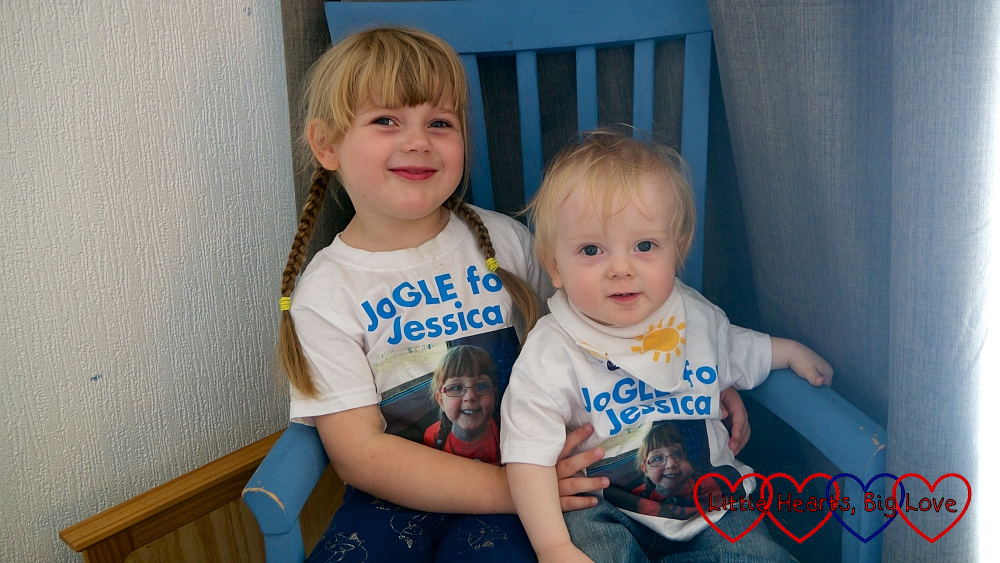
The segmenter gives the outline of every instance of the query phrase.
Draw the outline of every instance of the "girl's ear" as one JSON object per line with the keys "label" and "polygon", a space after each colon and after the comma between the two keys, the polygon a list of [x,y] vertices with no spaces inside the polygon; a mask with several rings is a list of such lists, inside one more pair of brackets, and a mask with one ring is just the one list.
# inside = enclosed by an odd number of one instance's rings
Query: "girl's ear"
{"label": "girl's ear", "polygon": [[441,392],[439,391],[435,393],[435,399],[439,406],[439,407],[444,405],[443,404],[441,397]]}
{"label": "girl's ear", "polygon": [[336,147],[332,141],[330,132],[326,124],[318,119],[314,119],[309,125],[307,131],[307,138],[312,151],[317,159],[324,168],[331,171],[337,171],[340,166],[339,157],[336,152]]}

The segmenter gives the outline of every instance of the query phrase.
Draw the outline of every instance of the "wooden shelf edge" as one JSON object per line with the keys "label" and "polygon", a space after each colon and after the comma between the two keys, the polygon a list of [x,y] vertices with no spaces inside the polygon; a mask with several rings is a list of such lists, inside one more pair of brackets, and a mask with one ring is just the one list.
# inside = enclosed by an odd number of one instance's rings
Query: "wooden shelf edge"
{"label": "wooden shelf edge", "polygon": [[[185,512],[190,507],[191,517],[189,522],[204,514],[199,509],[205,505],[198,497],[215,489],[225,489],[229,484],[229,492],[224,497],[213,500],[223,504],[239,499],[243,486],[283,432],[282,430],[187,473],[64,529],[59,532],[59,537],[76,552],[80,552],[127,529],[140,525],[146,530],[158,528],[158,523],[164,514],[171,514],[170,523],[175,529],[177,525],[176,514]],[[238,486],[233,486],[233,480],[241,480]]]}

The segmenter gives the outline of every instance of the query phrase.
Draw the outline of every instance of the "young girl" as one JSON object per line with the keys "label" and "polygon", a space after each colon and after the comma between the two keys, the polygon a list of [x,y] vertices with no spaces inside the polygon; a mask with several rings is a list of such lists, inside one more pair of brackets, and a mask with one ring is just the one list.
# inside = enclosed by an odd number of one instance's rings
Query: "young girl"
{"label": "young girl", "polygon": [[[434,418],[422,389],[448,341],[469,337],[489,341],[489,347],[513,358],[519,342],[538,315],[534,291],[547,296],[549,281],[532,257],[530,232],[514,220],[463,204],[460,186],[468,168],[466,82],[460,59],[444,41],[425,33],[400,29],[374,29],[349,36],[321,57],[308,77],[305,138],[315,158],[315,173],[282,280],[279,356],[291,386],[291,420],[315,425],[338,475],[348,484],[343,503],[309,561],[535,561],[533,552],[515,515],[503,468],[462,458],[422,445],[420,421]],[[318,252],[295,286],[319,209],[329,184],[343,188],[357,213],[328,248]],[[563,459],[559,467],[563,509],[591,507],[594,499],[572,495],[607,486],[607,479],[569,478],[604,454],[598,449]],[[589,429],[567,436],[567,452],[589,434]]]}
{"label": "young girl", "polygon": [[[642,514],[682,520],[698,516],[693,493],[697,475],[688,457],[684,438],[672,422],[661,422],[654,425],[644,439],[636,454],[637,465],[645,478],[643,483],[631,491],[639,499],[635,512]],[[704,506],[708,507],[708,494],[714,494],[716,499],[720,498],[721,491],[714,479],[706,479],[698,490]]]}
{"label": "young girl", "polygon": [[435,371],[431,386],[433,399],[439,407],[439,420],[428,428],[424,435],[424,444],[451,453],[497,465],[500,463],[498,412],[499,401],[497,394],[498,382],[496,366],[487,351],[476,346],[460,345],[450,349]]}

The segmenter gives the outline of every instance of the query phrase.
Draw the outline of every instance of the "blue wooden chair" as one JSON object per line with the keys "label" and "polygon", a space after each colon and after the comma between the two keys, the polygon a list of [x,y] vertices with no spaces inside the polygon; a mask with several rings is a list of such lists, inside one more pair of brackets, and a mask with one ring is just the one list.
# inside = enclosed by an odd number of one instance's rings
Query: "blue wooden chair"
{"label": "blue wooden chair", "polygon": [[[422,28],[447,40],[461,56],[467,72],[471,97],[471,133],[473,142],[472,191],[474,204],[493,209],[493,194],[477,56],[513,54],[516,58],[518,95],[525,201],[530,199],[541,182],[543,164],[536,54],[541,51],[576,51],[578,130],[594,129],[598,124],[596,47],[634,44],[634,73],[633,126],[640,131],[653,131],[654,47],[657,40],[685,38],[681,153],[692,169],[692,184],[698,212],[695,240],[682,277],[689,286],[702,289],[704,211],[708,137],[709,79],[712,37],[707,3],[684,0],[627,0],[613,3],[602,0],[517,0],[495,1],[460,1],[398,3],[386,2],[326,3],[327,19],[334,42],[357,30],[380,25],[399,25]],[[884,470],[886,431],[829,388],[814,388],[787,370],[772,373],[765,384],[749,393],[817,447],[837,467],[866,481]],[[329,462],[314,428],[292,423],[272,449],[244,490],[243,498],[253,511],[264,535],[268,562],[297,563],[306,559],[298,519],[300,510]],[[842,542],[844,562],[873,562],[882,560],[880,537],[863,544],[845,529]],[[878,529],[877,512],[861,523],[862,529]]]}

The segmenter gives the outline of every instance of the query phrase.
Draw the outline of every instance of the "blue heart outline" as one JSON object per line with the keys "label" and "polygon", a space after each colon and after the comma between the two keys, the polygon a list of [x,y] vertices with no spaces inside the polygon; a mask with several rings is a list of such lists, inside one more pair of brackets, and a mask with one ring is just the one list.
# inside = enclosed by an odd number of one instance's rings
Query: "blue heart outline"
{"label": "blue heart outline", "polygon": [[[870,479],[867,484],[863,484],[859,478],[852,474],[848,473],[840,473],[829,480],[825,493],[828,500],[830,497],[830,488],[836,480],[842,477],[849,477],[855,480],[862,488],[864,492],[868,492],[868,487],[876,480],[883,477],[891,477],[894,482],[899,479],[895,475],[888,473],[882,473],[875,476]],[[866,543],[884,530],[899,514],[898,504],[895,513],[891,518],[890,518],[877,530],[867,538],[863,538],[842,520],[835,510],[831,506],[831,511],[833,515],[841,524],[844,528],[864,543]],[[903,490],[904,495],[905,491],[900,483],[899,487]]]}

